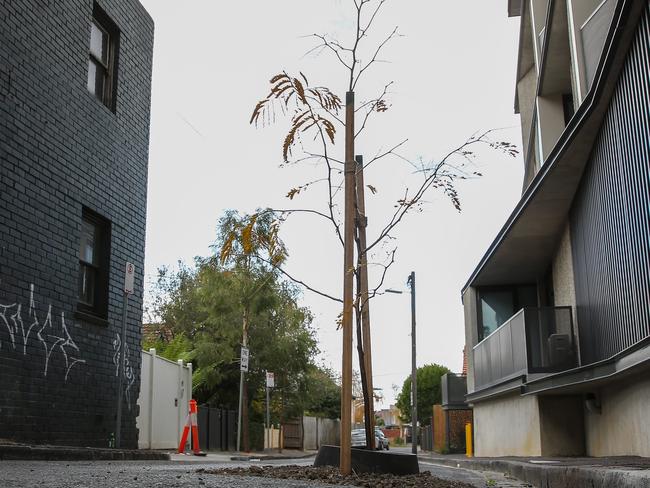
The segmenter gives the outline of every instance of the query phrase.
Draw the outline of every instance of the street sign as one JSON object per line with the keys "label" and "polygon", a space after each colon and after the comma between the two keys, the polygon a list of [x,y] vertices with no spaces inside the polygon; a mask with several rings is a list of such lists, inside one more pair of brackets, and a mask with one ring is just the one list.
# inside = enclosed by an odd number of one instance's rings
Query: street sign
{"label": "street sign", "polygon": [[134,282],[135,266],[131,263],[127,262],[125,271],[124,290],[125,294],[134,294]]}
{"label": "street sign", "polygon": [[249,360],[249,349],[242,346],[241,351],[241,361],[240,370],[244,372],[248,372]]}
{"label": "street sign", "polygon": [[267,370],[266,375],[266,384],[267,388],[274,388],[274,373],[272,372],[268,372]]}

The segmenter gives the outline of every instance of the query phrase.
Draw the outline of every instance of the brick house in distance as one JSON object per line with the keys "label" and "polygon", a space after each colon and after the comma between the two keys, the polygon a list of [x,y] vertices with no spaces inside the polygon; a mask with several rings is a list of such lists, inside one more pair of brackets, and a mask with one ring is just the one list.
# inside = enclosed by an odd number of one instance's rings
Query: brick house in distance
{"label": "brick house in distance", "polygon": [[153,38],[154,22],[137,0],[72,0],[45,2],[38,0],[15,0],[0,3],[0,392],[0,438],[18,442],[107,447],[115,429],[123,285],[126,261],[136,264],[135,291],[129,303],[127,319],[127,361],[122,423],[122,447],[138,448],[136,423],[140,368],[140,348]]}

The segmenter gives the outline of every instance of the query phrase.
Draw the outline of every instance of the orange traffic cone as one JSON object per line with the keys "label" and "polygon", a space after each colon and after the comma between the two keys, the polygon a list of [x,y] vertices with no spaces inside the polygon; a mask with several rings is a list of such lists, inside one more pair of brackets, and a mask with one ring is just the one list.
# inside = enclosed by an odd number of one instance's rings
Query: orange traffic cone
{"label": "orange traffic cone", "polygon": [[189,411],[178,450],[178,453],[184,453],[186,443],[188,438],[190,427],[192,431],[192,440],[193,454],[197,456],[205,456],[206,454],[200,450],[198,436],[197,407],[197,402],[193,399],[189,401]]}

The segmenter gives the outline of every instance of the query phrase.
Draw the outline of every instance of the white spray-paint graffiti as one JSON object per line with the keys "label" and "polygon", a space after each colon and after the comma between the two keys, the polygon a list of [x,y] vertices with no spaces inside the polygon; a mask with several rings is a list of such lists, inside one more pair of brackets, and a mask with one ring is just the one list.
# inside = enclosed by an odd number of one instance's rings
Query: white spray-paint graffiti
{"label": "white spray-paint graffiti", "polygon": [[[126,381],[125,393],[128,409],[131,410],[131,388],[135,381],[135,373],[129,359],[130,353],[128,343],[126,343],[124,348],[125,352],[124,373],[124,377]],[[113,341],[113,350],[114,348],[113,362],[115,366],[115,376],[118,377],[119,373],[121,341],[120,333],[116,333],[116,337]]]}
{"label": "white spray-paint graffiti", "polygon": [[[23,317],[24,311],[22,303],[0,304],[0,329],[3,324],[9,335],[9,343],[13,350],[20,350],[21,346],[24,357],[28,355],[27,344],[34,330],[36,334],[36,338],[44,349],[44,363],[43,376],[47,377],[51,356],[56,351],[60,351],[65,361],[65,371],[64,382],[67,382],[70,371],[77,364],[86,362],[80,356],[80,350],[70,335],[66,325],[64,312],[61,312],[60,321],[60,328],[56,328],[52,320],[52,304],[48,305],[45,320],[41,323],[37,314],[34,296],[34,285],[30,283],[30,299],[26,317]],[[0,339],[0,351],[4,345]]]}

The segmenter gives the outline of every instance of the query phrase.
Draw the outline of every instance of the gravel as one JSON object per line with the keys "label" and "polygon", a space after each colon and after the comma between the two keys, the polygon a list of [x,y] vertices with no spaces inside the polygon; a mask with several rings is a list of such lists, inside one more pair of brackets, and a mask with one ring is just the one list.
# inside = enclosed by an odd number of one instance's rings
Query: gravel
{"label": "gravel", "polygon": [[410,487],[433,488],[474,488],[473,486],[462,482],[444,480],[433,476],[428,472],[423,472],[417,475],[410,475],[400,476],[384,474],[361,473],[342,476],[337,468],[331,467],[315,467],[291,465],[289,466],[258,466],[215,469],[211,470],[198,470],[202,473],[224,476],[260,477],[290,480],[301,480],[332,485],[341,485],[374,488],[399,488]]}
{"label": "gravel", "polygon": [[[196,465],[164,462],[48,462],[0,461],[0,488],[306,488],[327,488],[327,485],[306,482],[298,480],[262,479],[258,477],[232,476],[225,475],[217,476],[197,471]],[[206,468],[212,469],[215,465],[202,465]]]}

